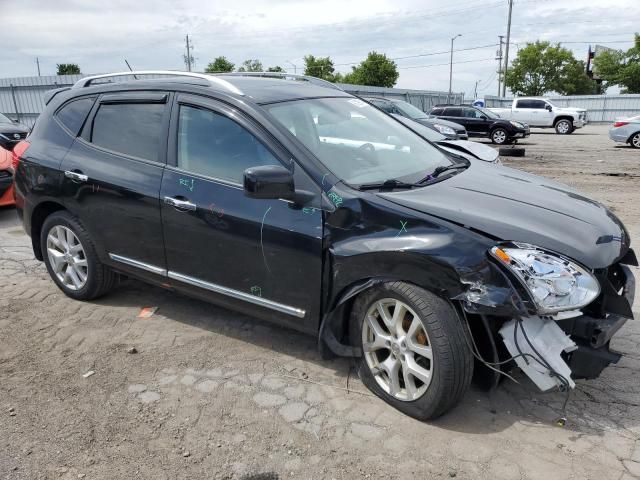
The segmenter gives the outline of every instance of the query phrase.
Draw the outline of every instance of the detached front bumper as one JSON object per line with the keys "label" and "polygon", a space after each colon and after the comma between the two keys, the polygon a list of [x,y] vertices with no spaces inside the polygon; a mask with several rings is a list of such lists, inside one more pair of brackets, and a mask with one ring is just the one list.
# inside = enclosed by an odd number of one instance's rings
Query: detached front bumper
{"label": "detached front bumper", "polygon": [[[599,318],[585,314],[577,317],[561,320],[539,317],[530,317],[508,321],[500,330],[505,345],[520,367],[542,391],[565,385],[559,375],[567,380],[570,387],[575,385],[573,380],[581,378],[590,379],[598,377],[604,368],[620,359],[621,355],[609,349],[611,339],[629,319],[635,296],[635,279],[631,269],[624,265],[618,265],[619,271],[625,276],[623,286],[613,293],[621,303],[628,303],[628,315],[608,313]],[[542,357],[542,362],[531,361],[532,357]],[[550,365],[555,373],[546,368],[543,363]]]}

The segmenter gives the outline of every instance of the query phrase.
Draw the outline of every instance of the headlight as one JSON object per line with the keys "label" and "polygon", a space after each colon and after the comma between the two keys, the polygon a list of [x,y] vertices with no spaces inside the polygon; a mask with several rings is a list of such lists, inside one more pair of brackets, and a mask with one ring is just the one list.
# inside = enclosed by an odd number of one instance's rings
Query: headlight
{"label": "headlight", "polygon": [[439,124],[435,124],[433,125],[440,133],[448,135],[455,135],[456,133],[453,129],[447,126]]}
{"label": "headlight", "polygon": [[515,126],[517,128],[524,128],[524,125],[522,123],[515,121],[510,121],[511,125]]}
{"label": "headlight", "polygon": [[600,287],[598,282],[592,274],[579,265],[565,258],[544,251],[532,245],[515,243],[515,247],[493,247],[490,252],[496,259],[514,273],[527,289],[536,305],[540,314],[550,314],[562,311],[579,309],[591,303],[600,293]]}

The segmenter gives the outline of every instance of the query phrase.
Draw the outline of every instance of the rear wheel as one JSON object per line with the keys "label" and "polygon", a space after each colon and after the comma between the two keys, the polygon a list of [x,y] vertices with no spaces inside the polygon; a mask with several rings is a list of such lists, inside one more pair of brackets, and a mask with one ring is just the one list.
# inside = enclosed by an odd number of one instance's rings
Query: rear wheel
{"label": "rear wheel", "polygon": [[492,143],[500,145],[507,143],[508,139],[508,134],[506,130],[502,128],[496,128],[491,132],[491,136],[490,136]]}
{"label": "rear wheel", "polygon": [[632,136],[629,141],[629,143],[633,148],[637,148],[640,149],[640,132],[638,132]]}
{"label": "rear wheel", "polygon": [[373,392],[395,408],[417,419],[424,420],[440,416],[455,406],[463,396],[469,386],[473,370],[473,359],[464,338],[465,332],[455,311],[448,302],[421,288],[402,282],[393,282],[372,288],[358,297],[353,309],[350,327],[350,336],[353,344],[362,347],[363,354],[360,360],[358,373],[364,384]]}
{"label": "rear wheel", "polygon": [[106,293],[114,286],[116,279],[116,275],[99,261],[95,248],[88,234],[80,222],[66,211],[57,211],[50,215],[44,222],[41,233],[41,245],[43,258],[50,276],[62,291],[69,297],[80,300],[90,300]]}
{"label": "rear wheel", "polygon": [[574,130],[572,122],[566,119],[562,119],[557,122],[556,123],[554,127],[557,134],[571,134]]}

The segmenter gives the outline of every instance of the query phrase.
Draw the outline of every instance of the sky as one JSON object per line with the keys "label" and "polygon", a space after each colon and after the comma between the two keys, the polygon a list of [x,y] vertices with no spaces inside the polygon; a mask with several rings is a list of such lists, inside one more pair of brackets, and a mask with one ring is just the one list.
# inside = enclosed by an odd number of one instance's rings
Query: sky
{"label": "sky", "polygon": [[[127,70],[125,59],[136,69],[184,69],[185,35],[189,34],[194,46],[195,69],[201,71],[217,56],[223,55],[236,64],[251,58],[259,59],[265,67],[278,65],[290,71],[302,72],[304,55],[331,56],[338,71],[345,73],[374,50],[396,60],[400,74],[396,87],[402,88],[447,91],[449,86],[449,53],[452,37],[461,34],[454,42],[452,91],[465,92],[467,98],[473,97],[477,82],[477,97],[497,94],[497,63],[498,35],[506,35],[508,0],[299,0],[214,0],[0,0],[0,78],[37,75],[36,57],[40,63],[41,75],[54,75],[57,63],[77,63],[86,74]],[[574,52],[576,58],[586,60],[588,46],[597,44],[624,49],[631,48],[634,31],[640,30],[640,10],[635,0],[514,0],[511,34],[510,59],[527,43],[540,39],[560,43]]]}

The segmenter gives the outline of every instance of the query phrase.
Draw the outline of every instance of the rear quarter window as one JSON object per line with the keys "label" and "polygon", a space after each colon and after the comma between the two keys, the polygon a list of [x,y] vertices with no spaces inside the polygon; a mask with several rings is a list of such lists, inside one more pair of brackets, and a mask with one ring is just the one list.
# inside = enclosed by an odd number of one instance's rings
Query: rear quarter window
{"label": "rear quarter window", "polygon": [[160,139],[162,135],[162,122],[165,109],[165,103],[108,103],[101,104],[94,118],[90,140],[93,144],[112,151],[139,158],[158,162]]}
{"label": "rear quarter window", "polygon": [[62,106],[55,114],[56,119],[73,135],[77,136],[89,113],[95,101],[95,97],[86,97],[73,100]]}

